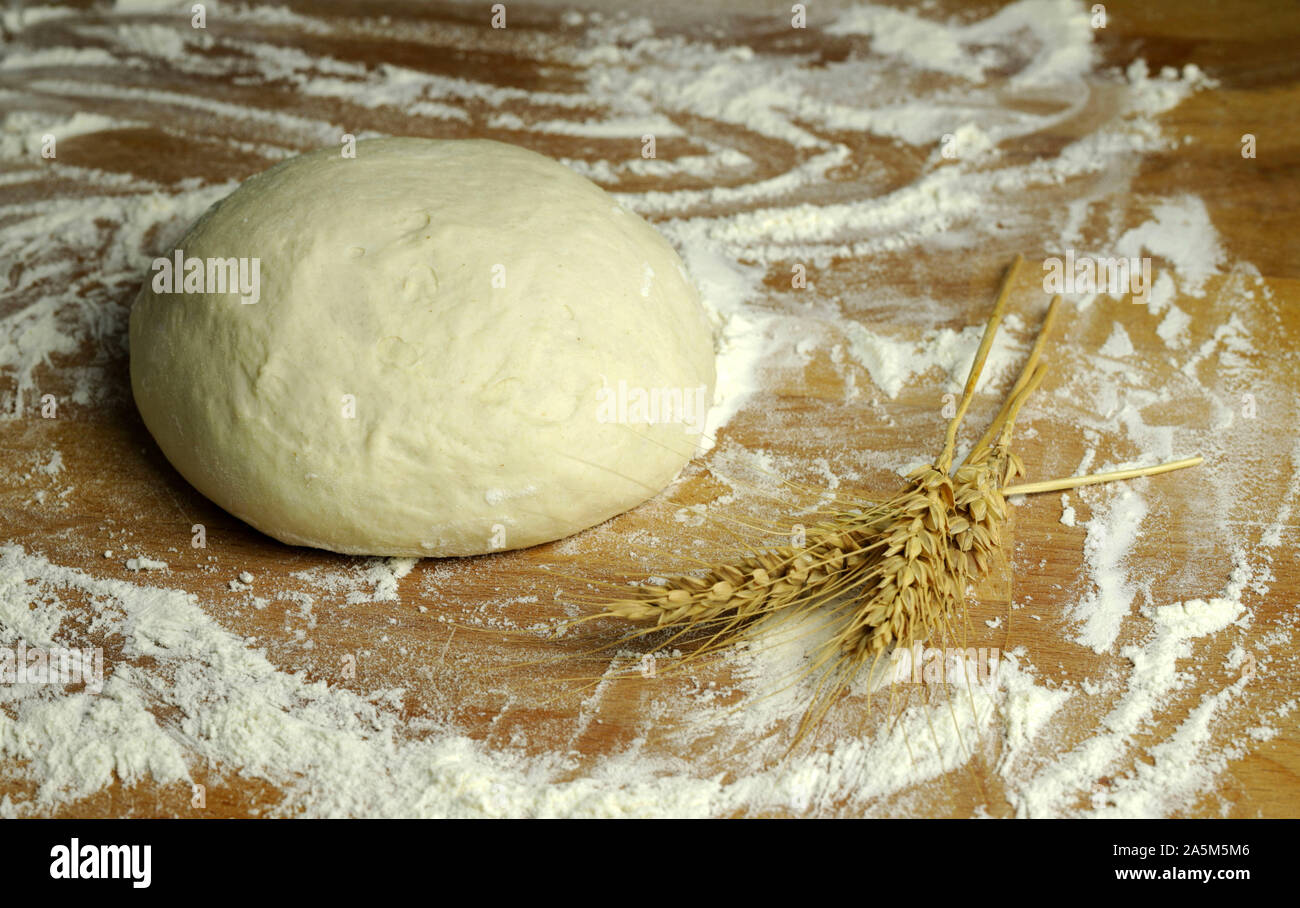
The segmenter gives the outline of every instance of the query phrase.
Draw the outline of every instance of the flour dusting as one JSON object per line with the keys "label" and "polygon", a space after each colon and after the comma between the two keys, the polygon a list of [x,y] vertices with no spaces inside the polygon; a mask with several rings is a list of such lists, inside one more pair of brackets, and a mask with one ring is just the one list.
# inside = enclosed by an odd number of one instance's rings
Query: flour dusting
{"label": "flour dusting", "polygon": [[[1296,409],[1254,343],[1275,333],[1279,304],[1255,266],[1230,256],[1205,201],[1191,192],[1133,196],[1145,154],[1175,154],[1183,141],[1161,118],[1215,82],[1196,66],[1107,69],[1085,3],[1024,0],[961,22],[864,2],[809,26],[844,49],[833,61],[630,17],[566,11],[559,32],[512,27],[492,39],[544,72],[572,74],[563,90],[526,89],[477,71],[458,77],[388,62],[372,66],[320,50],[340,24],[371,40],[471,44],[482,36],[463,24],[340,13],[328,20],[278,7],[221,7],[220,25],[199,33],[168,4],[139,1],[104,11],[53,7],[3,11],[9,41],[0,69],[18,78],[0,132],[0,259],[13,265],[0,310],[0,427],[37,440],[29,458],[0,472],[34,526],[106,491],[105,468],[71,443],[77,419],[134,419],[124,375],[126,309],[153,256],[248,174],[301,151],[404,123],[413,133],[559,142],[561,160],[654,224],[679,251],[714,325],[719,379],[700,454],[681,481],[708,484],[701,501],[651,500],[632,535],[614,521],[551,547],[543,577],[523,577],[513,555],[468,560],[348,559],[286,549],[291,571],[244,570],[241,553],[190,548],[192,502],[168,501],[156,465],[122,480],[142,499],[157,498],[182,529],[137,525],[130,501],[95,524],[0,543],[0,748],[7,784],[0,817],[68,812],[116,787],[156,785],[163,811],[186,815],[193,786],[256,780],[273,793],[250,810],[276,816],[532,816],[927,815],[968,772],[989,779],[971,815],[1146,817],[1230,811],[1217,787],[1231,765],[1294,727],[1295,699],[1255,681],[1295,675],[1296,603],[1268,609],[1276,563],[1294,556],[1300,465]],[[1203,453],[1199,472],[1018,501],[1029,527],[1048,527],[1061,578],[1052,602],[975,603],[972,628],[999,658],[945,657],[938,686],[880,674],[859,680],[809,746],[786,752],[815,680],[809,671],[825,626],[778,627],[707,664],[625,646],[581,664],[595,682],[577,692],[556,687],[554,619],[580,616],[573,575],[624,557],[650,575],[668,552],[708,555],[707,528],[799,519],[934,456],[927,442],[874,443],[888,431],[925,439],[964,380],[982,331],[977,314],[1012,242],[1083,255],[1151,257],[1155,273],[1144,304],[1105,291],[1068,292],[1048,378],[1017,425],[1035,480]],[[219,176],[78,166],[77,149],[140,131],[159,141],[212,141]],[[1037,330],[1043,300],[1008,315],[990,357],[978,407],[1013,380]],[[102,653],[103,676],[91,685],[15,673],[17,648]],[[1048,569],[1034,537],[1019,531],[1008,549],[1011,576]],[[178,87],[221,82],[270,91],[263,107]],[[1017,294],[1018,308],[1042,276],[1029,259]],[[1059,669],[1037,644],[1068,649],[1075,669]],[[486,492],[496,500],[530,494],[524,484]]]}

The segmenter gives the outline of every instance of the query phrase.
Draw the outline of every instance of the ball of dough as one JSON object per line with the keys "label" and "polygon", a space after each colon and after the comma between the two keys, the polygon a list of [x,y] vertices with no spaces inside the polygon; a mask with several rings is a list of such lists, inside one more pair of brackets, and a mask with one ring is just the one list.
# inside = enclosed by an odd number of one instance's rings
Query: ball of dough
{"label": "ball of dough", "polygon": [[166,260],[158,258],[130,313],[130,365],[133,394],[145,423],[170,463],[200,492],[236,516],[282,542],[366,555],[450,556],[524,547],[570,535],[627,510],[664,489],[695,452],[714,384],[714,351],[709,321],[675,251],[653,228],[589,181],[543,155],[495,141],[400,139],[359,141],[354,159],[332,148],[294,158],[251,178],[202,216]]}

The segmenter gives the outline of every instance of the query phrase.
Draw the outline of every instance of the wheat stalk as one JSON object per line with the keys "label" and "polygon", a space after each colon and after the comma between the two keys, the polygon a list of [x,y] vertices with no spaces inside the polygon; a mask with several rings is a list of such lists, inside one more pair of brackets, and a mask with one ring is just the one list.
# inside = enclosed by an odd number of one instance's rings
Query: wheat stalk
{"label": "wheat stalk", "polygon": [[603,603],[604,613],[590,617],[616,617],[635,622],[647,622],[660,629],[708,629],[705,650],[732,644],[748,634],[755,620],[781,613],[792,620],[843,593],[844,580],[872,562],[877,547],[878,525],[883,518],[880,507],[860,513],[842,515],[838,520],[819,523],[806,529],[804,546],[789,545],[757,550],[733,562],[711,565],[702,576],[680,575],[667,578],[663,583],[642,585],[630,596]]}
{"label": "wheat stalk", "polygon": [[959,467],[952,468],[958,430],[971,403],[1023,258],[1018,255],[1004,279],[937,459],[907,475],[905,489],[881,504],[844,510],[807,529],[804,544],[756,549],[738,560],[709,565],[701,576],[679,575],[638,587],[631,596],[603,602],[601,611],[578,621],[614,617],[676,632],[672,639],[699,630],[706,635],[693,657],[739,642],[752,634],[759,619],[796,620],[825,608],[836,632],[815,652],[808,673],[821,673],[812,700],[799,725],[792,747],[811,731],[860,672],[895,647],[907,648],[936,636],[955,636],[954,626],[965,614],[966,591],[988,576],[1007,515],[1006,497],[1157,473],[1200,463],[1199,457],[1153,467],[1014,486],[1012,481],[1025,473],[1023,464],[1009,447],[1017,413],[1046,375],[1040,356],[1058,312],[1060,296],[1052,300],[1031,353],[999,413]]}
{"label": "wheat stalk", "polygon": [[[833,703],[869,663],[873,665],[891,647],[910,648],[914,643],[950,633],[954,619],[964,614],[966,586],[988,574],[991,551],[998,545],[1000,524],[1005,517],[1005,504],[990,484],[992,464],[984,457],[950,474],[958,430],[971,403],[1023,258],[1018,255],[1006,276],[971,365],[961,398],[947,428],[943,448],[933,464],[908,476],[912,486],[882,529],[887,543],[873,588],[863,597],[838,606],[843,621],[813,662],[826,670],[814,698],[795,735],[795,744],[820,722]],[[1025,397],[1034,384],[1028,384],[1019,390]],[[1042,331],[1034,349],[1039,350],[1046,331]]]}

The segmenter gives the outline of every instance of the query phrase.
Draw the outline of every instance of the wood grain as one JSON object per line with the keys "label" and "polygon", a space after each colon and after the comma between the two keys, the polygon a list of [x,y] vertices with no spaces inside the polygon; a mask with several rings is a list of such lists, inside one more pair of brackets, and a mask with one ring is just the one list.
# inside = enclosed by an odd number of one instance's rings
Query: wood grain
{"label": "wood grain", "polygon": [[[578,774],[636,740],[647,753],[679,746],[653,704],[710,679],[725,681],[727,665],[609,681],[596,701],[567,675],[602,675],[604,663],[580,657],[588,646],[616,641],[619,629],[594,627],[558,642],[510,632],[567,615],[552,595],[568,574],[634,580],[666,557],[646,536],[675,553],[735,545],[726,524],[692,528],[674,520],[678,508],[715,501],[729,486],[698,467],[667,495],[572,541],[475,559],[421,562],[402,582],[400,601],[352,605],[293,574],[350,570],[359,560],[281,545],[234,519],[196,493],[164,460],[134,410],[127,374],[125,315],[137,288],[124,280],[96,282],[108,249],[123,238],[108,224],[95,239],[69,250],[82,290],[109,311],[101,337],[37,370],[37,388],[66,402],[55,420],[33,413],[0,422],[0,519],[6,540],[97,576],[128,577],[115,553],[138,551],[169,562],[167,575],[143,579],[192,592],[222,627],[253,639],[279,668],[368,693],[402,686],[405,716],[451,721],[490,747],[508,748],[519,731],[528,753],[573,752]],[[1114,4],[1098,43],[1107,66],[1145,58],[1154,70],[1194,62],[1219,81],[1161,118],[1162,129],[1191,141],[1141,158],[1128,184],[1083,227],[1099,237],[1116,217],[1134,227],[1154,200],[1189,191],[1203,198],[1228,256],[1259,269],[1261,316],[1248,321],[1252,349],[1242,353],[1249,386],[1207,364],[1197,372],[1205,393],[1177,399],[1147,419],[1205,427],[1212,397],[1234,403],[1246,390],[1260,401],[1259,442],[1237,446],[1244,459],[1147,483],[1151,517],[1126,564],[1155,604],[1221,593],[1233,562],[1198,522],[1226,475],[1258,477],[1249,496],[1230,504],[1241,547],[1255,553],[1294,472],[1275,442],[1297,434],[1300,333],[1300,81],[1300,8],[1288,3],[1186,5],[1171,2]],[[842,368],[821,347],[801,373],[770,372],[763,392],[724,429],[719,440],[805,467],[792,481],[816,486],[815,451],[846,481],[837,494],[881,494],[897,487],[895,469],[938,449],[942,378],[930,374],[888,399],[859,371],[860,397],[846,401]],[[159,95],[95,97],[33,84],[0,68],[0,110],[92,111],[143,125],[73,137],[59,144],[60,163],[149,180],[164,187],[242,179],[275,163],[259,142],[308,149],[328,140],[303,126],[286,136],[272,120],[222,111],[208,116]],[[582,73],[522,53],[517,35],[558,29],[559,6],[511,4],[510,35],[489,30],[478,7],[384,3],[385,12],[410,30],[408,41],[369,33],[353,17],[377,15],[378,4],[290,4],[331,24],[325,32],[304,32],[291,24],[211,21],[210,29],[373,66],[384,63],[533,92],[575,90]],[[926,244],[863,261],[840,259],[809,271],[822,303],[866,325],[897,324],[914,333],[981,323],[1006,265],[1017,251],[1033,262],[1060,251],[1044,244],[1045,229],[1080,188],[1073,184],[1034,194],[997,239],[959,254]],[[1048,494],[1018,505],[1006,563],[970,610],[971,646],[1022,647],[1045,679],[1097,678],[1129,666],[1118,650],[1098,655],[1071,641],[1064,609],[1088,589],[1083,527],[1062,525],[1060,497]],[[381,133],[494,137],[574,159],[627,159],[626,139],[558,136],[488,127],[480,101],[448,99],[472,115],[463,123],[297,92],[290,83],[180,73],[155,63],[137,69],[51,66],[38,74],[48,83],[103,81]],[[1131,302],[1101,299],[1062,328],[1043,393],[1053,407],[1026,411],[1021,452],[1033,478],[1072,473],[1090,443],[1069,418],[1073,374],[1084,373],[1115,323],[1136,319]],[[207,808],[193,810],[189,786],[117,785],[57,811],[62,816],[254,816],[274,810],[282,797],[274,785],[227,766],[201,766],[194,778],[207,786]],[[1231,644],[1249,647],[1270,629],[1293,627],[1300,590],[1294,515],[1272,555],[1268,594],[1245,596],[1255,616],[1252,628],[1196,647],[1197,681],[1157,718],[1145,747],[1166,737],[1200,698],[1235,679],[1221,664]],[[1300,740],[1293,712],[1276,737],[1233,759],[1194,815],[1293,816],[1300,814]],[[723,3],[656,7],[656,22],[668,33],[714,27],[719,37],[769,52],[821,54],[821,63],[848,55],[846,42],[815,30],[791,34],[785,3],[734,15]],[[873,804],[870,813],[968,817],[978,808],[1009,815],[994,741],[959,771]],[[886,193],[917,178],[930,151],[865,134],[835,134],[854,155],[812,202]],[[725,141],[757,160],[763,174],[786,173],[804,153],[764,136],[700,117],[658,144],[665,160],[699,151],[698,136]],[[1297,691],[1284,653],[1248,687],[1216,734],[1237,737]],[[1095,106],[1003,153],[1012,158],[1049,157],[1105,113],[1105,89],[1098,87]],[[91,191],[56,175],[44,181],[0,183],[0,205],[41,204]],[[1222,323],[1220,274],[1204,298],[1180,296],[1195,350]],[[689,757],[732,777],[746,771],[745,742],[719,737],[697,741]],[[69,29],[113,18],[89,6],[83,16],[34,25],[13,40],[22,49],[65,45]],[[1146,333],[1133,333],[1139,367],[1155,384],[1178,381],[1181,360]],[[820,743],[887,720],[887,707],[845,706]],[[1032,326],[1047,304],[1035,272],[1018,281],[1012,307]],[[1057,731],[1063,747],[1089,737],[1108,706],[1101,698]],[[698,188],[708,181],[630,176],[610,189]],[[790,294],[788,266],[768,268],[761,308]],[[23,801],[35,787],[13,765],[0,774],[0,795]],[[287,591],[316,596],[310,649],[294,634],[307,624]],[[273,600],[260,610],[226,585],[243,570],[255,575],[253,593]],[[0,298],[0,314],[19,310],[51,290],[38,285]],[[783,520],[776,505],[752,500],[737,508],[736,519]],[[1116,436],[1096,443],[1098,462],[1138,456]],[[101,378],[94,400],[73,401],[84,367]],[[54,480],[33,470],[53,449],[62,452],[65,470]],[[941,9],[973,19],[996,5],[943,3]],[[895,302],[910,296],[932,301],[921,320]],[[1144,640],[1150,626],[1135,616],[1119,642]],[[11,287],[37,262],[5,261]],[[1240,136],[1257,135],[1258,158],[1241,159]],[[1080,524],[1104,498],[1077,495]],[[983,393],[971,419],[988,418],[997,398]],[[338,668],[349,655],[357,657],[358,676],[342,679]],[[192,525],[206,526],[207,548],[191,548]],[[176,27],[159,16],[130,20]],[[599,118],[595,109],[563,115]]]}

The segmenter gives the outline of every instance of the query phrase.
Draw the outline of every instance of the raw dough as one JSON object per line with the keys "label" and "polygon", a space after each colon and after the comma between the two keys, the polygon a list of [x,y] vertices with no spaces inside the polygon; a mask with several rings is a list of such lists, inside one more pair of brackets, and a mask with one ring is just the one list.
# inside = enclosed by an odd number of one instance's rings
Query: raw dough
{"label": "raw dough", "polygon": [[[258,301],[245,305],[238,292],[154,292],[162,268],[157,262],[130,312],[130,364],[133,393],[144,422],[171,463],[196,488],[226,510],[281,541],[354,554],[448,556],[524,547],[566,536],[631,508],[664,489],[694,453],[703,417],[689,406],[713,401],[714,351],[709,323],[676,253],[655,230],[592,183],[543,155],[494,141],[402,139],[359,141],[354,160],[331,148],[295,158],[250,179],[203,215],[181,242],[182,261],[246,257],[259,259]],[[675,400],[687,409],[648,411],[637,402]]]}

